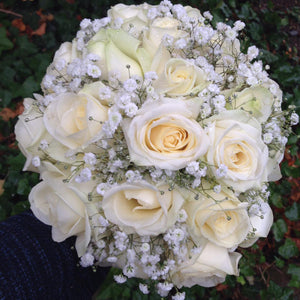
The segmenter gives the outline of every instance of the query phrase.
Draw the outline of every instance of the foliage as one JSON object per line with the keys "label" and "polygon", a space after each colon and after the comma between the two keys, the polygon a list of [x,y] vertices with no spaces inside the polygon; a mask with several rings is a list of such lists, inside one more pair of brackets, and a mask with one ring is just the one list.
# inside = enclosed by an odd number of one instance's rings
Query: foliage
{"label": "foliage", "polygon": [[[31,187],[38,183],[38,175],[30,172],[23,173],[22,170],[25,160],[16,145],[13,132],[17,117],[22,111],[22,99],[40,91],[40,83],[47,67],[51,61],[54,52],[62,42],[71,40],[78,29],[81,18],[99,18],[104,16],[109,6],[118,3],[118,0],[81,0],[35,0],[31,1],[8,0],[0,3],[0,131],[0,202],[0,221],[29,208],[27,197]],[[188,299],[252,299],[256,297],[263,299],[300,299],[300,265],[297,259],[300,247],[300,166],[299,141],[300,127],[296,127],[295,134],[289,138],[285,159],[281,165],[283,177],[280,182],[272,183],[270,200],[274,213],[274,224],[268,239],[262,239],[250,249],[240,249],[243,255],[240,265],[240,274],[238,278],[228,276],[226,282],[214,288],[193,287],[185,290]],[[300,111],[300,74],[299,53],[289,42],[293,28],[299,23],[300,7],[285,8],[276,6],[276,1],[201,0],[203,1],[191,0],[181,4],[197,7],[202,11],[210,10],[214,17],[214,22],[227,20],[230,25],[239,18],[246,23],[242,47],[244,49],[253,44],[260,48],[260,59],[270,66],[271,77],[279,83],[284,93],[284,107],[296,104],[298,115]],[[118,285],[112,280],[116,270],[112,269],[100,288],[97,299],[141,299],[156,299],[154,295],[142,295],[137,291],[135,278],[122,285]],[[125,0],[126,5],[134,2],[130,0]],[[157,1],[147,1],[151,3],[157,3]]]}

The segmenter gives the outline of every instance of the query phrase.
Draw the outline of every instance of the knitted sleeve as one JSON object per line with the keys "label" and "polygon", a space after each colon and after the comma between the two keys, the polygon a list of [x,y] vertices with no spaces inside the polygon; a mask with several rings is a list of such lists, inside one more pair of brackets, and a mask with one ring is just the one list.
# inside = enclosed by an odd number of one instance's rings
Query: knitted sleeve
{"label": "knitted sleeve", "polygon": [[72,246],[74,245],[74,238],[70,238],[61,243],[57,243],[52,240],[51,233],[51,227],[42,223],[34,217],[31,210],[22,214],[12,217],[5,221],[0,223],[0,299],[17,300],[27,299],[34,300],[57,300],[61,299],[65,300],[70,299],[74,300],[85,299],[91,299],[92,295],[105,277],[108,268],[99,269],[94,273],[91,268],[83,268],[77,265],[79,260],[76,253]]}

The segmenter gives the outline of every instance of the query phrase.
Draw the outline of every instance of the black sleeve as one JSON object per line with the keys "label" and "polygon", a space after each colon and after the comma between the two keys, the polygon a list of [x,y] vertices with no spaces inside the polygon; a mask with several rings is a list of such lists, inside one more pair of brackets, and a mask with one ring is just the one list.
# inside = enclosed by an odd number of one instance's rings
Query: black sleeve
{"label": "black sleeve", "polygon": [[53,242],[51,235],[51,227],[44,224],[35,218],[31,211],[12,217],[5,221],[0,223],[0,299],[19,300],[26,299],[30,300],[85,299],[90,299],[105,276],[108,268],[98,268],[97,272],[93,272],[90,267],[86,268],[78,266],[79,260],[75,249],[73,249],[75,238],[70,238],[61,243]]}

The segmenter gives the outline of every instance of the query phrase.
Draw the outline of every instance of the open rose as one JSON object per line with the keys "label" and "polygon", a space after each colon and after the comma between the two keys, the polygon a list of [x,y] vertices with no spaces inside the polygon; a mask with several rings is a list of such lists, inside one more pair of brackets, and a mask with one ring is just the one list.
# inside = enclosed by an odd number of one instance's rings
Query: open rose
{"label": "open rose", "polygon": [[199,240],[204,237],[213,243],[222,247],[228,248],[232,248],[236,247],[245,240],[250,230],[250,223],[247,211],[248,203],[241,203],[230,190],[222,191],[217,194],[211,190],[207,190],[207,196],[201,194],[199,200],[194,200],[193,195],[184,207],[188,215],[187,221],[193,237],[195,241]]}
{"label": "open rose", "polygon": [[208,139],[204,131],[198,123],[192,118],[192,114],[183,101],[177,101],[173,99],[171,102],[153,103],[144,106],[132,120],[125,120],[123,124],[123,129],[129,150],[130,158],[136,165],[145,166],[153,166],[164,169],[177,170],[183,168],[191,161],[196,160],[206,153],[208,146]]}
{"label": "open rose", "polygon": [[39,220],[48,225],[52,225],[52,237],[55,242],[60,242],[71,236],[77,236],[76,242],[75,246],[79,256],[83,255],[90,240],[90,235],[91,231],[85,203],[87,200],[87,193],[84,193],[82,186],[62,182],[62,178],[58,176],[54,176],[54,172],[47,172],[42,175],[44,180],[35,186],[34,186],[29,195],[29,199],[33,213]]}
{"label": "open rose", "polygon": [[141,42],[123,30],[109,29],[102,29],[97,32],[89,42],[87,47],[89,52],[97,55],[101,58],[96,62],[101,69],[102,79],[108,79],[109,72],[114,72],[119,73],[121,81],[125,81],[131,76],[135,75],[142,76],[144,70],[149,70],[150,66],[150,59],[149,55],[144,48],[140,47]]}
{"label": "open rose", "polygon": [[226,275],[238,275],[238,262],[242,255],[235,252],[229,252],[226,248],[215,245],[213,243],[207,242],[200,254],[193,255],[191,259],[185,261],[171,274],[173,283],[179,288],[184,287],[191,287],[194,285],[199,285],[205,287],[210,287],[215,286],[225,280]]}
{"label": "open rose", "polygon": [[233,94],[232,101],[233,108],[244,109],[249,112],[261,123],[266,122],[272,111],[273,97],[270,91],[266,88],[260,85],[244,89],[240,92],[236,92]]}
{"label": "open rose", "polygon": [[16,140],[18,141],[18,145],[21,151],[26,158],[26,162],[24,166],[23,171],[27,170],[37,172],[37,168],[32,165],[32,160],[33,156],[38,154],[38,151],[33,148],[38,142],[45,133],[45,127],[41,118],[39,112],[35,111],[33,104],[35,100],[29,98],[25,98],[24,103],[25,111],[20,115],[17,123],[15,127]]}
{"label": "open rose", "polygon": [[207,79],[205,74],[203,70],[198,67],[187,61],[182,59],[172,58],[166,62],[164,70],[154,84],[156,90],[161,93],[165,93],[169,96],[185,96],[191,94],[197,94],[204,89],[207,84]]}
{"label": "open rose", "polygon": [[120,3],[111,8],[108,12],[108,16],[113,20],[119,19],[123,20],[122,27],[125,31],[129,32],[135,36],[137,36],[141,33],[142,29],[148,25],[149,20],[147,17],[147,11],[151,6],[146,3],[139,5],[127,5]]}
{"label": "open rose", "polygon": [[52,137],[66,147],[70,149],[75,149],[79,147],[84,147],[101,132],[102,126],[100,122],[106,121],[108,108],[100,104],[96,99],[89,95],[85,94],[64,93],[58,95],[49,105],[45,111],[44,116],[44,123],[47,130]]}
{"label": "open rose", "polygon": [[219,178],[218,167],[227,167],[227,172],[224,177],[218,179],[223,182],[228,186],[232,186],[237,192],[243,192],[250,188],[256,187],[260,187],[262,183],[267,181],[277,170],[276,163],[269,163],[268,150],[267,146],[263,142],[261,136],[261,127],[257,120],[245,112],[236,110],[223,112],[209,119],[211,123],[207,131],[210,141],[210,146],[207,152],[206,158],[208,163],[215,166],[211,168],[212,172]]}
{"label": "open rose", "polygon": [[127,184],[125,183],[114,187],[106,192],[103,199],[102,206],[106,218],[124,230],[127,234],[136,233],[140,235],[157,235],[164,232],[175,223],[178,213],[183,203],[183,198],[177,190],[169,191],[167,185],[157,187],[145,182],[139,182],[141,183]]}

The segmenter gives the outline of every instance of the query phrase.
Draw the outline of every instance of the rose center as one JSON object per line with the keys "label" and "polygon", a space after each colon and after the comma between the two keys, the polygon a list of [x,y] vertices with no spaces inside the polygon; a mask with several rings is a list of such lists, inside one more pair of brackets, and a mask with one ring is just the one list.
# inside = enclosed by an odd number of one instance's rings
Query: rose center
{"label": "rose center", "polygon": [[147,143],[147,146],[152,150],[159,152],[176,152],[183,151],[187,148],[189,141],[189,135],[188,131],[173,124],[163,124],[155,127],[151,129],[150,135],[150,139]]}

